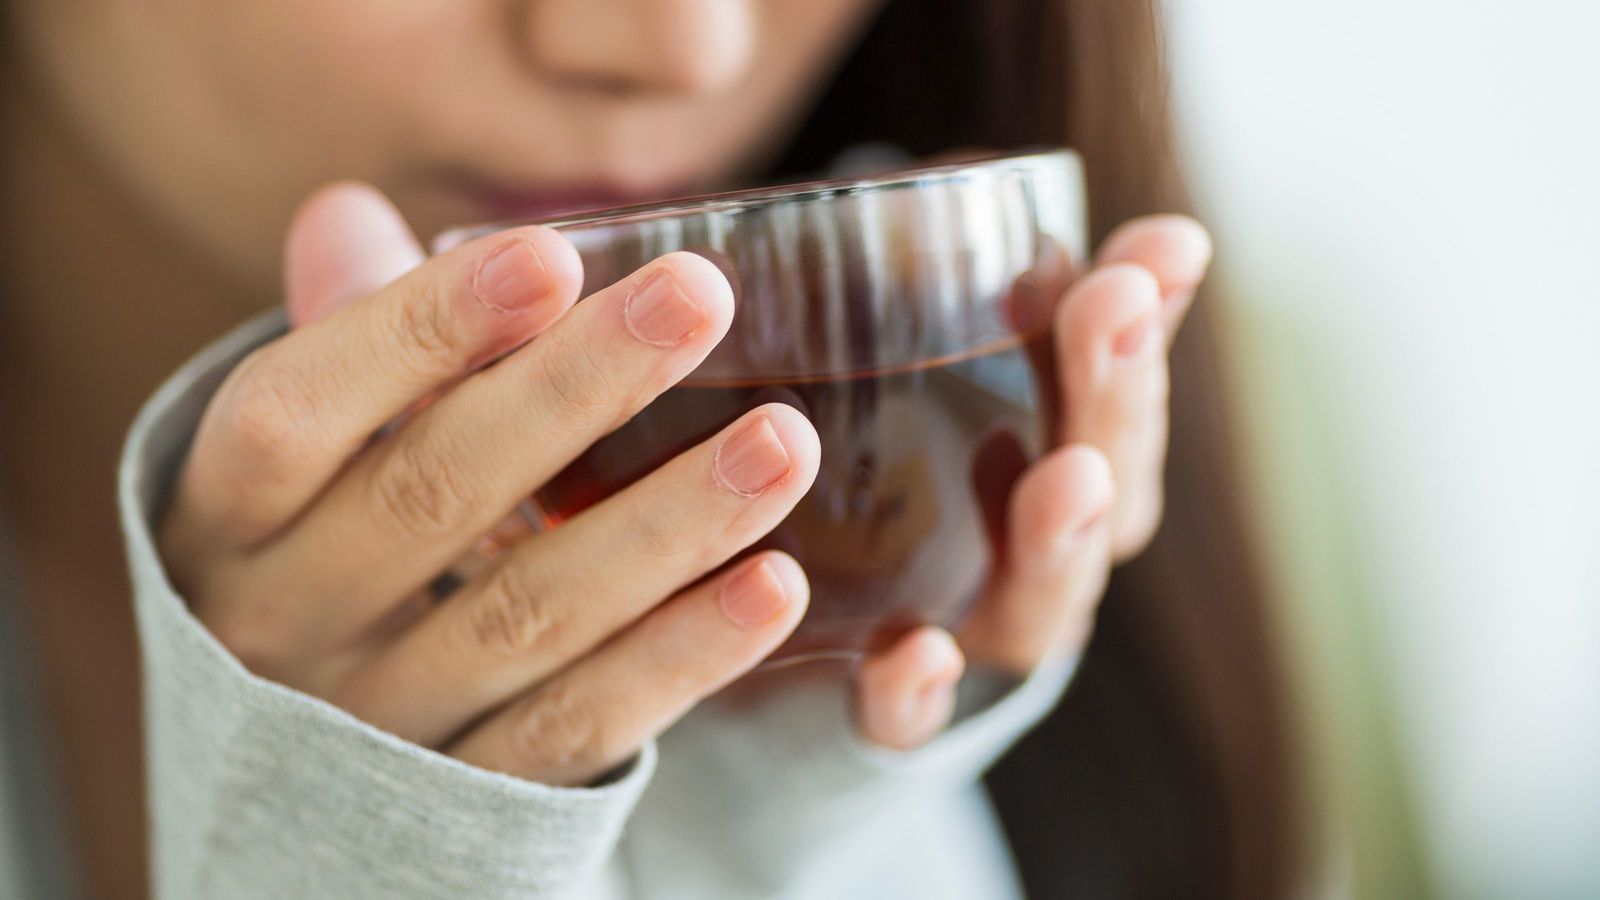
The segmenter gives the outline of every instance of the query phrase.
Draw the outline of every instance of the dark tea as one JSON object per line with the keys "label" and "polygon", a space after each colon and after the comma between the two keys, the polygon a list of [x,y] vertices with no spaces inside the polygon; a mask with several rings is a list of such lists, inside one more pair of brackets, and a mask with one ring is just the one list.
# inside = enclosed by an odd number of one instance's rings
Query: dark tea
{"label": "dark tea", "polygon": [[[710,259],[727,277],[736,308],[728,333],[689,377],[573,462],[532,498],[546,526],[555,526],[638,479],[761,404],[782,401],[807,415],[820,436],[821,462],[815,484],[783,522],[754,547],[787,551],[803,565],[813,589],[808,613],[776,658],[859,652],[921,623],[955,626],[983,589],[1003,549],[1006,502],[1016,479],[1049,446],[1056,401],[1048,335],[1053,310],[1086,244],[1085,196],[1080,161],[1068,150],[1041,150],[856,177],[752,189],[591,213],[545,223],[570,239],[583,261],[586,295],[612,285],[665,253],[686,250]],[[448,233],[437,244],[443,249],[506,226],[502,223]]]}
{"label": "dark tea", "polygon": [[1048,363],[1048,338],[1013,336],[962,354],[876,371],[779,379],[689,380],[666,392],[633,419],[579,457],[535,496],[541,512],[552,526],[621,489],[680,452],[704,440],[750,409],[776,400],[806,413],[821,438],[822,458],[816,482],[791,514],[753,549],[777,548],[792,554],[805,568],[813,589],[808,614],[779,657],[858,650],[921,623],[954,625],[983,587],[997,554],[1007,495],[1022,470],[1048,446],[1054,382]]}

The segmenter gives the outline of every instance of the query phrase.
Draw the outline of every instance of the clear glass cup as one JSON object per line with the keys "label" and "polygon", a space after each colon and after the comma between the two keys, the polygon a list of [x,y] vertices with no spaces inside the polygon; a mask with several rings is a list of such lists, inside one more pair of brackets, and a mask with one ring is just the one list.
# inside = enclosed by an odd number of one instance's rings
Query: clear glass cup
{"label": "clear glass cup", "polygon": [[[586,296],[666,253],[689,249],[718,263],[732,283],[737,309],[729,334],[690,376],[568,466],[524,506],[532,528],[551,528],[624,487],[759,404],[786,402],[808,415],[821,437],[821,469],[814,485],[786,520],[752,549],[777,548],[792,554],[805,568],[813,590],[808,614],[774,660],[855,654],[920,623],[956,626],[986,583],[1000,550],[1006,497],[1019,474],[1052,443],[1056,405],[1049,312],[1084,252],[1086,215],[1080,163],[1071,151],[1053,150],[911,169],[871,178],[834,180],[705,196],[543,221],[571,238],[584,262]],[[439,236],[441,249],[523,222],[459,228]]]}

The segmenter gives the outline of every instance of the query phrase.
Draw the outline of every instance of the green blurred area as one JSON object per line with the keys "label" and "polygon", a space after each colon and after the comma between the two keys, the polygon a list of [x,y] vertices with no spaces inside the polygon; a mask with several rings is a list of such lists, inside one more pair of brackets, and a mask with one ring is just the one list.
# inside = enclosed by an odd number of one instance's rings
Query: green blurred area
{"label": "green blurred area", "polygon": [[[1327,377],[1337,369],[1305,324],[1265,303],[1232,302],[1223,311],[1226,358],[1245,460],[1247,501],[1253,512],[1276,596],[1315,784],[1310,787],[1319,809],[1325,885],[1365,898],[1431,898],[1439,895],[1427,877],[1410,783],[1399,747],[1384,656],[1376,650],[1381,636],[1370,605],[1380,594],[1363,545],[1363,516],[1342,469],[1344,386]],[[1216,294],[1239,301],[1224,270]]]}

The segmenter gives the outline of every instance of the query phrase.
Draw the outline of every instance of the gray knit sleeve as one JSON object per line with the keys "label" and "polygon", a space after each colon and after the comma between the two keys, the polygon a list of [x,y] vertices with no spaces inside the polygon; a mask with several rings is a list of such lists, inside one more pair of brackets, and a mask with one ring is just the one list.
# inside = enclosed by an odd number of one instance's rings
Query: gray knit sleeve
{"label": "gray knit sleeve", "polygon": [[251,349],[281,332],[281,318],[267,317],[248,324],[195,359],[157,392],[135,422],[121,461],[118,500],[131,566],[144,666],[145,714],[155,895],[164,898],[217,897],[548,897],[602,893],[619,834],[655,767],[655,749],[649,745],[630,765],[602,787],[574,789],[545,786],[470,767],[377,730],[322,701],[250,674],[195,620],[165,574],[150,532],[205,404],[229,369]]}

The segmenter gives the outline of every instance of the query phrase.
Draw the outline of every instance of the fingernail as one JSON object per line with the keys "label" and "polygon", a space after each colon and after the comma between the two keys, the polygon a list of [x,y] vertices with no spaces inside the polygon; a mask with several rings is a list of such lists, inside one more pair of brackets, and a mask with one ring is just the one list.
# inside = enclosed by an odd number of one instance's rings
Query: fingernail
{"label": "fingernail", "polygon": [[473,280],[473,293],[481,304],[502,312],[515,312],[527,308],[547,293],[546,269],[532,243],[523,238],[515,238],[502,244],[481,260]]}
{"label": "fingernail", "polygon": [[789,601],[781,581],[768,563],[762,560],[725,580],[719,592],[719,605],[724,615],[731,623],[745,630],[753,630],[773,619],[787,606]]}
{"label": "fingernail", "polygon": [[767,417],[763,415],[730,437],[714,454],[713,469],[715,478],[722,487],[740,496],[753,497],[759,495],[787,475],[791,465],[790,457]]}
{"label": "fingernail", "polygon": [[1153,317],[1147,313],[1131,324],[1125,327],[1113,340],[1112,349],[1116,356],[1126,359],[1136,358],[1147,344],[1153,331]]}
{"label": "fingernail", "polygon": [[631,288],[624,302],[624,316],[628,331],[636,338],[648,344],[663,348],[675,346],[683,342],[705,323],[705,313],[682,289],[677,280],[667,268],[658,268]]}

